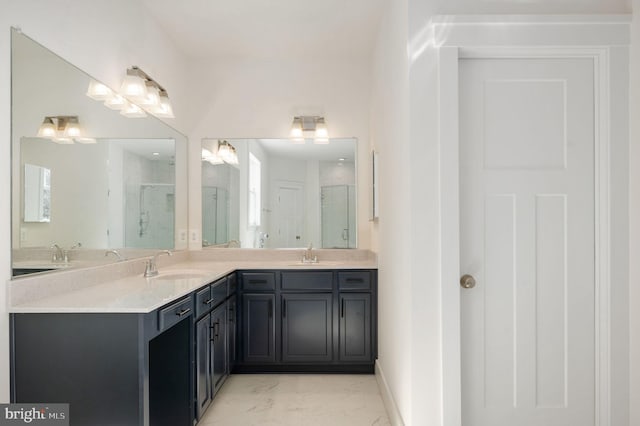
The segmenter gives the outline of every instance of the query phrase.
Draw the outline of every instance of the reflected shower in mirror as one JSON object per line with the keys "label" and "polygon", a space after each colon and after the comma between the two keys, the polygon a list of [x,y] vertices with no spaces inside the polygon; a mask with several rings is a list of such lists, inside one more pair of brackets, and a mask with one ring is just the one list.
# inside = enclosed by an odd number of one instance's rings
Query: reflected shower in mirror
{"label": "reflected shower in mirror", "polygon": [[[203,246],[241,247],[246,248],[293,248],[306,247],[310,244],[317,248],[357,248],[356,197],[356,140],[352,138],[331,139],[330,144],[293,144],[290,139],[230,139],[226,140],[206,139],[202,141],[202,223]],[[233,161],[227,162],[216,154],[218,147],[230,145],[237,155],[237,164]]]}
{"label": "reflected shower in mirror", "polygon": [[[12,30],[12,262],[14,274],[87,266],[116,261],[116,256],[105,257],[106,250],[117,249],[127,258],[145,256],[157,249],[186,249],[186,238],[180,240],[176,235],[187,235],[187,138],[155,117],[128,118],[87,96],[87,88],[96,80],[18,31]],[[65,256],[55,255],[59,249]]]}

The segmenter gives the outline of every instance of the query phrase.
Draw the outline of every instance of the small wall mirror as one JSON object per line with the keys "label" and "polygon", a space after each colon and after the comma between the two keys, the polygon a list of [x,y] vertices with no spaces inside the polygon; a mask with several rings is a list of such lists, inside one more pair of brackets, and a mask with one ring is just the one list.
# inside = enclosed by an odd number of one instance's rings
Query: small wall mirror
{"label": "small wall mirror", "polygon": [[[310,243],[317,248],[357,248],[356,195],[356,138],[330,139],[330,144],[295,144],[289,139],[203,139],[202,144],[202,192],[203,246],[213,246],[255,248],[291,248],[306,247]],[[236,155],[226,160],[217,152],[231,149]]]}
{"label": "small wall mirror", "polygon": [[51,169],[26,163],[24,165],[24,187],[23,191],[24,203],[24,222],[50,222],[51,218]]}

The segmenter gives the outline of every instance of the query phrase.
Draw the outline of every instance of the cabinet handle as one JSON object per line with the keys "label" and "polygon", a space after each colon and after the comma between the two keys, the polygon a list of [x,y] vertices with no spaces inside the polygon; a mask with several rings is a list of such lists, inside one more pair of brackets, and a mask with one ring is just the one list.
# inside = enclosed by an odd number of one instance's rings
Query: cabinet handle
{"label": "cabinet handle", "polygon": [[341,301],[341,317],[344,317],[345,301],[344,297]]}
{"label": "cabinet handle", "polygon": [[215,342],[216,338],[218,338],[219,334],[219,321],[220,321],[219,319],[213,324],[214,325],[209,328],[213,330],[213,337],[210,341]]}
{"label": "cabinet handle", "polygon": [[177,316],[181,317],[185,315],[191,311],[191,308],[186,308],[176,313]]}
{"label": "cabinet handle", "polygon": [[283,317],[284,319],[286,316],[286,299],[283,299],[282,311]]}
{"label": "cabinet handle", "polygon": [[213,297],[212,299],[210,299],[206,301],[202,302],[204,303],[202,304],[209,305],[214,301]]}

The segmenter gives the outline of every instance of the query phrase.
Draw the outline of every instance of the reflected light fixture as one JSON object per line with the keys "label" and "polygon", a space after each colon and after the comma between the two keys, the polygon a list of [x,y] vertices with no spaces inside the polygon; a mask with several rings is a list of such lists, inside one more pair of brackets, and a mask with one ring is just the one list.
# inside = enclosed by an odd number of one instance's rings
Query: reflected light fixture
{"label": "reflected light fixture", "polygon": [[304,144],[306,139],[313,139],[314,144],[329,144],[329,139],[328,130],[326,125],[325,118],[320,116],[295,116],[292,122],[290,134],[291,139],[294,144]]}
{"label": "reflected light fixture", "polygon": [[115,95],[112,90],[104,84],[94,80],[91,80],[86,94],[89,97],[95,100],[101,101],[105,101],[109,99]]}
{"label": "reflected light fixture", "polygon": [[225,163],[233,165],[238,165],[238,155],[235,147],[225,140],[219,140],[215,141],[210,139],[203,140],[202,153],[202,161],[206,161],[213,165],[217,165]]}
{"label": "reflected light fixture", "polygon": [[74,142],[85,143],[96,143],[96,139],[84,136],[82,128],[79,122],[78,116],[46,116],[41,124],[37,134],[38,137],[46,138],[60,144],[73,144]]}
{"label": "reflected light fixture", "polygon": [[103,101],[106,106],[112,109],[121,111],[122,115],[133,118],[146,117],[145,111],[158,117],[165,118],[174,118],[173,109],[166,90],[147,74],[137,66],[133,66],[126,71],[126,75],[120,87],[119,92],[115,92],[103,84],[94,80],[90,81],[87,91],[87,95],[93,99]]}
{"label": "reflected light fixture", "polygon": [[125,102],[125,106],[120,110],[120,114],[127,117],[132,118],[142,118],[147,116],[144,110],[139,106],[134,103],[129,102]]}

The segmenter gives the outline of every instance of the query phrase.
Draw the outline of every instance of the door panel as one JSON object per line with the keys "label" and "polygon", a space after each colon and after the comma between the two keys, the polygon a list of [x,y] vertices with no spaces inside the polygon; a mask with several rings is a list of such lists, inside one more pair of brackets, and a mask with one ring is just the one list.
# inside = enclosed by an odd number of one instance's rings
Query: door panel
{"label": "door panel", "polygon": [[272,363],[276,361],[275,348],[275,322],[273,313],[275,308],[275,294],[243,294],[243,332],[242,336],[244,349],[243,356],[245,362],[249,363],[253,362],[258,363]]}
{"label": "door panel", "polygon": [[461,274],[473,274],[477,283],[473,289],[461,289],[463,426],[593,425],[595,400],[595,307],[594,124],[594,62],[588,58],[554,59],[462,59],[459,64],[460,92],[460,218]]}
{"label": "door panel", "polygon": [[333,298],[331,293],[321,294],[303,294],[290,293],[282,295],[282,358],[284,362],[322,362],[331,361],[333,353],[332,344],[333,339],[332,326],[332,302]]}

